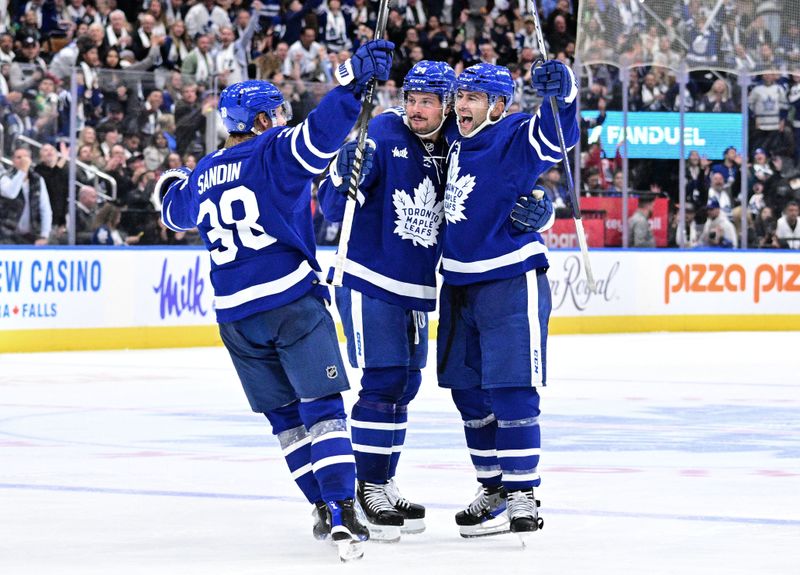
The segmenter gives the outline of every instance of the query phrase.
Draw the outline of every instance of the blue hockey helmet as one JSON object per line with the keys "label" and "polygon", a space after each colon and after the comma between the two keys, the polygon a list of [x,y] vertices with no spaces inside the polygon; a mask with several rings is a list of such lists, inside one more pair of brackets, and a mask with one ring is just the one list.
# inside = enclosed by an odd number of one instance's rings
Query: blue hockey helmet
{"label": "blue hockey helmet", "polygon": [[443,104],[449,103],[455,89],[456,76],[452,67],[445,62],[422,60],[414,65],[404,78],[402,89],[404,95],[412,91],[416,91],[437,94],[440,98]]}
{"label": "blue hockey helmet", "polygon": [[265,81],[249,80],[228,86],[222,92],[219,99],[218,110],[225,126],[229,133],[248,133],[253,130],[255,119],[260,112],[265,112],[274,123],[277,119],[276,109],[282,107],[286,121],[291,120],[291,108],[285,100],[281,91],[274,85]]}
{"label": "blue hockey helmet", "polygon": [[506,67],[485,63],[479,63],[465,69],[458,77],[456,81],[456,90],[486,93],[489,97],[490,105],[495,102],[497,97],[504,97],[506,108],[512,103],[515,87],[514,82],[509,71]]}

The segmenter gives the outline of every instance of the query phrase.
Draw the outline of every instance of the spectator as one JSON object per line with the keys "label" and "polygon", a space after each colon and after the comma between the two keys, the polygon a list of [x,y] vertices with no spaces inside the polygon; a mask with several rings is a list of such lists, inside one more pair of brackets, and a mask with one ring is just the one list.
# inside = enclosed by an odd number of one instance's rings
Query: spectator
{"label": "spectator", "polygon": [[109,20],[105,30],[105,41],[102,50],[112,47],[117,47],[120,51],[130,47],[132,42],[132,38],[130,34],[130,26],[126,18],[125,13],[119,9],[112,11],[109,15]]}
{"label": "spectator", "polygon": [[215,68],[220,75],[220,88],[248,79],[248,59],[245,46],[249,44],[258,24],[257,19],[252,19],[248,27],[240,38],[236,41],[233,26],[224,26],[220,28],[220,41],[215,58]]}
{"label": "spectator", "polygon": [[20,52],[11,64],[9,83],[9,89],[25,93],[32,90],[35,93],[37,85],[47,71],[47,65],[40,55],[40,45],[37,39],[33,36],[27,36],[22,39],[22,46]]}
{"label": "spectator", "polygon": [[87,185],[80,188],[76,205],[76,244],[91,244],[94,231],[93,222],[98,209],[98,194],[95,188]]}
{"label": "spectator", "polygon": [[97,212],[94,219],[92,238],[91,243],[97,245],[109,245],[113,246],[128,245],[138,244],[142,234],[123,238],[119,228],[122,212],[118,206],[112,203],[105,203]]}
{"label": "spectator", "polygon": [[[794,139],[794,162],[796,167],[800,166],[800,72],[791,75],[792,83],[788,94],[787,101],[792,108],[794,114],[792,124]],[[798,25],[794,25],[794,28],[798,28]],[[796,40],[800,43],[800,37]]]}
{"label": "spectator", "polygon": [[30,150],[17,146],[12,155],[13,168],[0,177],[0,243],[46,245],[51,232],[53,214],[45,181],[40,175],[31,169],[32,163]]}
{"label": "spectator", "polygon": [[439,17],[435,15],[431,15],[428,19],[427,25],[422,35],[421,40],[425,59],[448,62],[452,55],[451,46],[452,42],[446,29],[442,27]]}
{"label": "spectator", "polygon": [[541,176],[538,182],[546,192],[552,202],[555,209],[557,217],[564,217],[566,209],[570,204],[567,189],[562,183],[562,176],[560,171],[558,165],[553,165]]}
{"label": "spectator", "polygon": [[707,247],[726,248],[737,248],[737,239],[736,230],[729,217],[721,213],[720,204],[716,198],[710,198],[707,205],[707,219],[700,238],[700,244]]}
{"label": "spectator", "polygon": [[796,200],[790,200],[786,205],[782,215],[777,222],[775,235],[781,248],[797,250],[800,250],[800,225],[798,225],[798,215],[800,215],[800,206]]}
{"label": "spectator", "polygon": [[348,14],[344,13],[341,8],[341,0],[328,0],[327,6],[323,11],[320,17],[320,31],[322,39],[328,50],[337,52],[343,50],[352,50],[352,42],[350,39],[352,35],[352,23]]}
{"label": "spectator", "polygon": [[186,30],[185,23],[181,20],[175,20],[170,27],[170,29],[165,46],[167,47],[167,67],[174,70],[180,70],[183,62],[189,54],[193,46],[190,38]]}
{"label": "spectator", "polygon": [[187,30],[190,37],[195,38],[199,35],[207,35],[211,34],[216,35],[223,26],[231,26],[232,24],[227,12],[222,7],[215,5],[215,0],[202,0],[189,9],[184,20],[185,20]]}
{"label": "spectator", "polygon": [[291,73],[291,62],[288,58],[289,45],[284,42],[279,42],[274,51],[263,53],[255,60],[257,79],[272,81],[277,74],[288,75]]}
{"label": "spectator", "polygon": [[654,248],[656,245],[654,236],[649,221],[653,214],[653,208],[655,200],[655,196],[640,196],[638,199],[638,206],[636,211],[631,217],[629,223],[629,229],[631,241],[631,247]]}
{"label": "spectator", "polygon": [[722,162],[714,164],[711,168],[712,172],[718,172],[722,174],[727,185],[731,191],[736,190],[740,177],[742,162],[742,158],[734,146],[730,146],[725,149]]}
{"label": "spectator", "polygon": [[726,217],[730,218],[731,212],[734,206],[734,200],[729,187],[726,182],[723,175],[719,172],[712,172],[710,178],[710,186],[708,192],[708,202],[716,201],[717,205],[721,207],[721,211]]}
{"label": "spectator", "polygon": [[[708,192],[711,170],[711,162],[705,157],[701,157],[697,150],[692,150],[689,155],[686,165],[686,197],[687,201],[692,203],[695,208],[704,212],[708,199]],[[679,205],[679,198],[674,195],[671,198],[673,205]]]}
{"label": "spectator", "polygon": [[50,144],[43,145],[39,152],[40,163],[33,169],[42,177],[46,187],[52,212],[52,228],[63,228],[66,224],[66,216],[68,207],[69,183],[69,172],[66,165],[69,152],[65,145],[62,141],[60,155],[54,146]]}
{"label": "spectator", "polygon": [[780,248],[780,244],[775,234],[776,230],[776,221],[773,210],[770,206],[765,206],[761,208],[755,221],[754,227],[757,239],[757,246],[760,248]]}
{"label": "spectator", "polygon": [[739,109],[738,104],[731,99],[728,85],[723,79],[716,79],[713,83],[711,88],[702,98],[698,106],[698,111],[704,112],[736,113]]}
{"label": "spectator", "polygon": [[145,166],[148,170],[158,170],[165,162],[170,152],[164,132],[158,131],[151,138],[148,146],[144,148],[143,155]]}
{"label": "spectator", "polygon": [[147,96],[146,100],[140,110],[137,122],[137,131],[149,136],[151,136],[159,131],[161,118],[163,114],[163,93],[157,89],[151,91]]}
{"label": "spectator", "polygon": [[169,25],[169,20],[162,4],[161,0],[150,0],[147,4],[147,12],[154,20],[154,25],[151,33],[162,36],[166,36]]}
{"label": "spectator", "polygon": [[324,80],[324,75],[322,71],[322,61],[320,52],[323,47],[316,40],[317,33],[315,28],[307,25],[302,31],[300,39],[291,45],[288,51],[287,58],[294,65],[299,65],[302,79],[312,81],[320,81]]}
{"label": "spectator", "polygon": [[665,84],[661,83],[657,77],[655,72],[648,72],[644,78],[644,82],[641,86],[639,98],[641,105],[641,109],[645,111],[662,111],[666,109],[664,101],[667,88]]}
{"label": "spectator", "polygon": [[[612,183],[606,191],[608,196],[622,196],[624,192],[624,174],[623,170],[616,170],[613,175]],[[687,197],[688,195],[688,185],[687,187]]]}
{"label": "spectator", "polygon": [[753,149],[762,147],[769,149],[770,145],[774,145],[776,137],[785,130],[785,120],[788,110],[788,105],[785,88],[776,82],[778,76],[774,74],[763,74],[763,83],[752,89],[749,96],[749,106],[755,122],[755,130],[752,134],[750,141]]}
{"label": "spectator", "polygon": [[0,34],[0,63],[11,63],[15,58],[15,54],[13,48],[13,36],[8,32]]}
{"label": "spectator", "polygon": [[[181,73],[185,76],[190,77],[194,82],[207,84],[210,80],[211,76],[216,72],[214,60],[211,55],[212,37],[207,34],[201,34],[195,39],[196,44],[183,61],[181,67]],[[201,3],[195,6],[202,6]]]}

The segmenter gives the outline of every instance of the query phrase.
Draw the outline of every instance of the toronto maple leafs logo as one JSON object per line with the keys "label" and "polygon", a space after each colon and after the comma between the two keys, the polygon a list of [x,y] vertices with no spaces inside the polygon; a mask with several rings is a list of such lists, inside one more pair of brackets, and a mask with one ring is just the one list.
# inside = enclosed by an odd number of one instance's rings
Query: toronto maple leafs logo
{"label": "toronto maple leafs logo", "polygon": [[434,186],[430,178],[426,176],[422,182],[413,190],[413,198],[403,190],[394,189],[393,202],[396,213],[395,228],[394,232],[403,239],[411,240],[415,246],[430,247],[437,243],[438,231],[442,221],[443,201],[436,201],[436,194]]}
{"label": "toronto maple leafs logo", "polygon": [[445,192],[444,207],[446,219],[448,223],[455,223],[467,219],[464,214],[465,202],[475,186],[475,177],[469,174],[461,175],[461,168],[459,164],[460,142],[454,145],[450,155],[450,161]]}

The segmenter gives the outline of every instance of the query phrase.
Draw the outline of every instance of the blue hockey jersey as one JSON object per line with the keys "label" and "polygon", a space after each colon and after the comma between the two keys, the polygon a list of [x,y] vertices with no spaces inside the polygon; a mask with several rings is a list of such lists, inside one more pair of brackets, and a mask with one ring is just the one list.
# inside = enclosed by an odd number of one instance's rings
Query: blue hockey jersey
{"label": "blue hockey jersey", "polygon": [[197,227],[211,256],[211,281],[214,288],[217,319],[220,323],[233,321],[295,301],[319,285],[320,268],[315,257],[315,243],[310,206],[312,180],[323,172],[356,121],[360,107],[358,100],[346,88],[335,88],[321,100],[305,121],[295,127],[276,127],[238,145],[204,156],[187,180],[172,184],[163,199],[162,220],[171,229],[179,231]]}
{"label": "blue hockey jersey", "polygon": [[[406,126],[403,109],[398,108],[387,111],[370,121],[368,135],[376,144],[372,169],[358,188],[364,199],[355,212],[342,284],[375,298],[412,310],[431,311],[436,307],[436,265],[441,252],[440,233],[444,218],[443,199],[445,181],[444,164],[446,145],[442,137],[437,143],[424,142]],[[328,220],[341,221],[347,198],[336,191],[329,177],[322,184],[319,191],[320,205]]]}
{"label": "blue hockey jersey", "polygon": [[[449,144],[447,181],[444,203],[446,222],[443,241],[442,272],[446,282],[456,285],[465,285],[485,281],[515,277],[533,269],[547,266],[547,249],[540,234],[520,231],[513,227],[509,217],[518,198],[530,193],[542,173],[562,158],[549,100],[545,101],[535,115],[520,113],[510,115],[469,138],[462,138],[454,124],[445,134]],[[577,143],[579,132],[576,116],[575,103],[559,111],[566,145],[571,148]]]}

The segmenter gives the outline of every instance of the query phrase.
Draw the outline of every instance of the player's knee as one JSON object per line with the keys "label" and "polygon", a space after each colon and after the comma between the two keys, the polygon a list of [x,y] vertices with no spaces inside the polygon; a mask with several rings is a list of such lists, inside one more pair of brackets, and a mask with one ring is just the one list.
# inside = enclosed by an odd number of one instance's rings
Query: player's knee
{"label": "player's knee", "polygon": [[408,373],[408,368],[404,366],[394,366],[396,367],[373,368],[364,368],[359,395],[361,400],[377,403],[385,403],[394,404],[398,403],[407,385]]}
{"label": "player's knee", "polygon": [[421,386],[422,378],[421,370],[417,369],[409,369],[408,371],[407,382],[404,390],[398,402],[401,405],[408,405],[417,395]]}
{"label": "player's knee", "polygon": [[490,390],[491,404],[492,410],[499,421],[515,421],[538,417],[540,412],[539,405],[539,395],[535,387],[530,387],[520,388],[516,387],[508,388],[497,388]]}
{"label": "player's knee", "polygon": [[272,427],[272,434],[277,435],[284,431],[298,427],[303,424],[302,420],[299,413],[299,401],[294,401],[288,404],[267,412],[265,414]]}
{"label": "player's knee", "polygon": [[303,423],[309,431],[317,422],[329,420],[346,420],[346,414],[341,394],[337,393],[331,395],[319,398],[305,400],[301,399],[299,406],[299,413]]}
{"label": "player's knee", "polygon": [[486,391],[478,387],[466,389],[455,389],[451,390],[452,398],[464,421],[482,420],[492,414],[492,410],[489,396]]}

